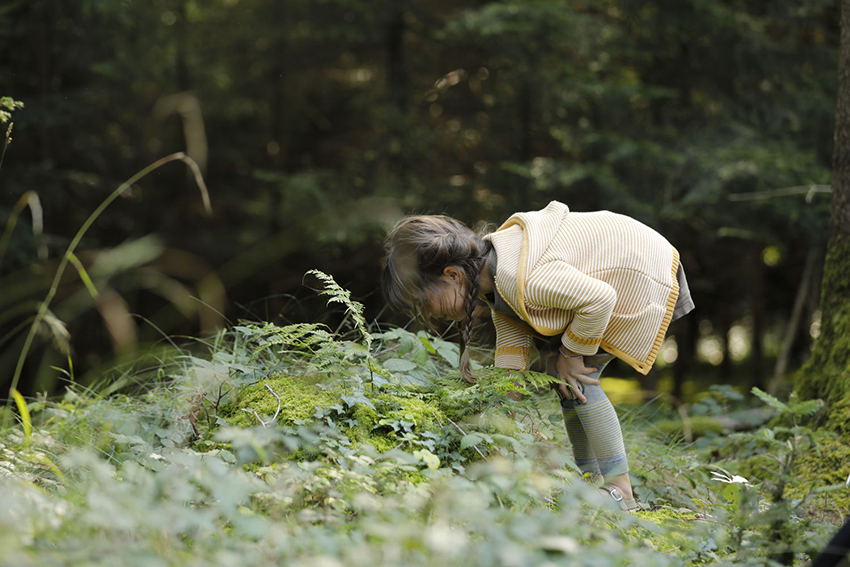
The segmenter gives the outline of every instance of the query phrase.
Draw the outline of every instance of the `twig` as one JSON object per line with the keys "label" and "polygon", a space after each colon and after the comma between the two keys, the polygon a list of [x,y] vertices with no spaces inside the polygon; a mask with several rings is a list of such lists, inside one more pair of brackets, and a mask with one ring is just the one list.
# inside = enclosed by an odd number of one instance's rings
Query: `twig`
{"label": "twig", "polygon": [[[281,407],[282,402],[279,396],[272,390],[268,384],[263,384],[272,394],[276,398],[278,402],[278,406],[276,411],[274,415],[268,422],[264,421],[254,409],[250,410],[254,415],[260,424],[264,427],[268,427],[269,424],[274,423],[279,414]],[[243,408],[243,411],[248,411],[247,409]]]}
{"label": "twig", "polygon": [[[446,417],[447,420],[465,436],[467,435],[465,431],[456,423],[450,418]],[[478,445],[473,445],[473,447],[478,453],[485,461],[489,461],[487,458],[477,446]]]}
{"label": "twig", "polygon": [[769,199],[774,197],[787,196],[806,193],[806,202],[811,203],[814,193],[828,193],[832,191],[831,185],[814,185],[805,185],[764,191],[730,194],[727,198],[731,201],[748,201]]}
{"label": "twig", "polygon": [[277,418],[279,414],[281,407],[281,400],[279,396],[274,392],[268,384],[264,384],[267,389],[272,393],[277,400],[278,402],[278,406],[276,411],[274,415],[269,423],[270,423],[274,422]]}
{"label": "twig", "polygon": [[264,426],[262,427],[267,427],[266,423],[261,419],[256,411],[256,410],[251,409],[251,411],[254,415],[260,424]]}

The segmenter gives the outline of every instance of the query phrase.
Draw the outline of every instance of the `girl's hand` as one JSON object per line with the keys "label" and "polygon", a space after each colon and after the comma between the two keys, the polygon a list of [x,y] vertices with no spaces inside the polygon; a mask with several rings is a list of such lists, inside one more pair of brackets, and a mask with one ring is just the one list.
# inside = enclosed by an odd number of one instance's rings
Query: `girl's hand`
{"label": "girl's hand", "polygon": [[[588,377],[598,369],[591,367],[586,367],[584,363],[584,357],[562,352],[558,355],[557,362],[558,378],[565,383],[558,386],[562,393],[568,398],[577,398],[580,403],[586,403],[586,398],[582,393],[578,387],[578,382],[593,385],[600,385],[600,380]],[[567,383],[572,388],[568,388]]]}

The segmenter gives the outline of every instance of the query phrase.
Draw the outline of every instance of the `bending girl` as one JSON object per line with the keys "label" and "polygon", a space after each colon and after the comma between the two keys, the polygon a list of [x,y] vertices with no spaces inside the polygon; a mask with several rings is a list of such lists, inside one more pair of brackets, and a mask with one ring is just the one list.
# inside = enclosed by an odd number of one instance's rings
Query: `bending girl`
{"label": "bending girl", "polygon": [[531,341],[535,336],[555,344],[555,349],[547,358],[547,370],[562,382],[558,389],[567,430],[578,467],[584,472],[604,477],[603,489],[626,510],[636,509],[620,424],[612,405],[600,386],[599,375],[614,356],[624,361],[643,374],[650,372],[670,322],[694,309],[676,249],[660,234],[630,217],[608,212],[573,213],[565,205],[554,200],[544,210],[514,214],[497,231],[480,236],[458,221],[444,216],[413,216],[400,220],[387,237],[383,284],[390,306],[421,318],[437,317],[462,322],[460,372],[468,382],[476,381],[470,370],[468,348],[477,304],[482,300],[489,305],[496,332],[495,366],[502,368],[528,370]]}

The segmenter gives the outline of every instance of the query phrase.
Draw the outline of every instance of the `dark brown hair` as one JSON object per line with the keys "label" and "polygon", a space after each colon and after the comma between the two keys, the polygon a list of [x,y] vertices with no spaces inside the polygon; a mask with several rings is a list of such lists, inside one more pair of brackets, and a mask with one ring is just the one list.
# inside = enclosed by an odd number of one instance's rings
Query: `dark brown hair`
{"label": "dark brown hair", "polygon": [[472,383],[476,380],[470,369],[468,347],[470,343],[478,299],[480,275],[492,244],[460,222],[448,216],[410,216],[399,221],[389,233],[385,243],[385,255],[382,278],[384,294],[393,310],[408,313],[431,328],[426,307],[430,296],[436,293],[444,284],[441,279],[445,267],[454,266],[464,274],[466,287],[464,302],[465,314],[462,327],[459,365],[461,374],[466,381]]}

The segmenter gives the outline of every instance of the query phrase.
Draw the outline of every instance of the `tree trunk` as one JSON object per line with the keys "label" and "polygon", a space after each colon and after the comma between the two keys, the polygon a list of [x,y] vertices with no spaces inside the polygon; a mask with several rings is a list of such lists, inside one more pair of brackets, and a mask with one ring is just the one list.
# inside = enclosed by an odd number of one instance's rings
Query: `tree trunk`
{"label": "tree trunk", "polygon": [[721,384],[730,383],[733,370],[733,363],[731,355],[730,342],[730,334],[734,321],[730,305],[720,305],[717,318],[717,333],[721,342],[722,360],[718,368],[718,374],[717,382]]}
{"label": "tree trunk", "polygon": [[798,375],[797,390],[803,398],[822,398],[827,401],[829,425],[850,435],[850,0],[841,0],[841,31],[838,73],[838,95],[837,99],[830,227],[830,238],[825,260],[822,287],[821,304],[822,318],[821,333],[813,350],[811,359]]}
{"label": "tree trunk", "polygon": [[762,243],[754,242],[751,253],[752,257],[750,263],[750,303],[752,319],[751,342],[751,353],[750,357],[751,367],[751,384],[763,390],[767,389],[764,383],[764,361],[763,346],[764,324],[764,266],[761,255],[762,251]]}
{"label": "tree trunk", "polygon": [[699,318],[692,315],[676,323],[678,326],[676,337],[678,352],[678,356],[674,364],[673,371],[673,383],[671,395],[675,398],[681,401],[683,397],[684,384],[686,380],[690,375],[696,352],[696,345],[699,334]]}
{"label": "tree trunk", "polygon": [[774,372],[767,392],[776,397],[788,367],[795,341],[799,335],[799,331],[806,302],[810,293],[811,283],[819,257],[818,247],[812,247],[808,252],[799,287],[795,299],[780,351],[775,365]]}

